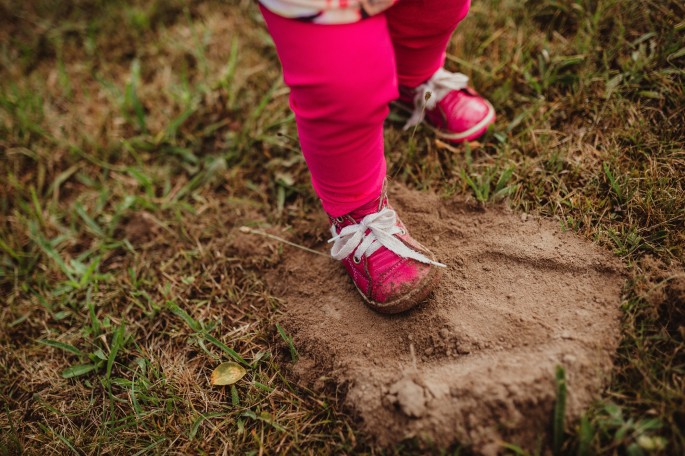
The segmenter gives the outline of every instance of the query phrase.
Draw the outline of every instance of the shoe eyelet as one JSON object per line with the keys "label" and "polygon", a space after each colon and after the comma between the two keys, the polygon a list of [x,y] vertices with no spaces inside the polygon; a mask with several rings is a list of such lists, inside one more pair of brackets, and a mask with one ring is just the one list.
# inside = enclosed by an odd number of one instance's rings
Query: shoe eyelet
{"label": "shoe eyelet", "polygon": [[344,217],[340,216],[341,217],[336,217],[335,220],[339,223],[345,222],[344,221]]}
{"label": "shoe eyelet", "polygon": [[405,229],[403,227],[402,229],[401,227],[400,232],[399,234],[403,236],[407,234]]}
{"label": "shoe eyelet", "polygon": [[356,264],[360,264],[361,260],[361,258],[357,259],[354,255],[353,257],[353,262]]}

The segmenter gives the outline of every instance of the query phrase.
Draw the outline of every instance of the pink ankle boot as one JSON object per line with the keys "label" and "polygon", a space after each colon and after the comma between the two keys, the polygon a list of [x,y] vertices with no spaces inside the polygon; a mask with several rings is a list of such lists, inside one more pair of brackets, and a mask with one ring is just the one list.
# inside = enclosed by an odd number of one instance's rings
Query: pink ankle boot
{"label": "pink ankle boot", "polygon": [[331,256],[342,261],[355,286],[369,307],[378,312],[389,314],[398,313],[409,309],[427,298],[439,280],[440,274],[438,268],[446,266],[435,261],[433,254],[409,235],[405,227],[387,201],[387,197],[384,192],[379,198],[342,217],[330,217],[332,240]]}
{"label": "pink ankle boot", "polygon": [[405,130],[417,125],[427,116],[430,123],[437,128],[436,134],[440,137],[455,143],[474,140],[484,134],[490,124],[495,121],[495,110],[489,102],[467,86],[468,77],[460,73],[452,73],[441,68],[427,81],[416,88],[400,87],[400,101],[413,106],[413,114],[405,126]]}

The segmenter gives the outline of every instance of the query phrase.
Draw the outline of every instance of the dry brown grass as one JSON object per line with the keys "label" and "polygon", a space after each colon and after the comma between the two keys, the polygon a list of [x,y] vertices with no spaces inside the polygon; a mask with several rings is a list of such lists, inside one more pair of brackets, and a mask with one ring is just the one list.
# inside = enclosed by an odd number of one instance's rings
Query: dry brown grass
{"label": "dry brown grass", "polygon": [[[280,243],[256,238],[253,246],[236,245],[231,234],[241,225],[263,227],[308,245],[325,233],[305,223],[318,206],[309,184],[274,50],[251,1],[76,1],[59,8],[49,1],[10,2],[0,0],[0,289],[5,303],[0,309],[0,453],[30,453],[295,453],[378,452],[336,404],[336,392],[313,393],[288,382],[289,353],[275,330],[280,302],[265,286],[261,274],[280,260]],[[499,192],[512,207],[556,218],[562,225],[615,251],[632,271],[624,302],[624,337],[613,382],[600,403],[588,413],[586,427],[570,429],[566,449],[571,453],[586,444],[603,453],[635,451],[639,435],[662,436],[671,455],[685,449],[685,317],[683,313],[683,248],[685,244],[685,94],[683,5],[675,1],[579,1],[572,6],[546,0],[519,2],[477,2],[452,43],[450,65],[471,75],[475,85],[493,100],[500,116],[496,128],[478,144],[456,149],[435,141],[426,129],[410,137],[399,130],[401,111],[393,112],[387,132],[388,156],[393,177],[412,186],[493,201],[499,177],[512,170]],[[253,366],[234,390],[210,387],[207,377],[219,360],[232,358],[221,342]],[[84,375],[66,379],[61,375],[70,365],[96,365]],[[71,344],[72,351],[44,345],[39,339]],[[416,451],[413,441],[393,452]]]}

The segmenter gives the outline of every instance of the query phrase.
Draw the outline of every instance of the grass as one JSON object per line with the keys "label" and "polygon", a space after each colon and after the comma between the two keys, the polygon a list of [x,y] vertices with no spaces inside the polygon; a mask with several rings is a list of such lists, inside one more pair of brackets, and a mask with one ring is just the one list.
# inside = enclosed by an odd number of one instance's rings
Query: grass
{"label": "grass", "polygon": [[[325,230],[303,224],[318,208],[298,146],[275,51],[252,2],[187,1],[81,0],[55,7],[53,2],[35,0],[21,3],[0,0],[0,289],[4,303],[0,308],[0,453],[230,453],[235,454],[380,452],[340,408],[336,391],[316,393],[289,382],[288,367],[297,355],[297,342],[279,325],[280,301],[265,285],[261,274],[279,261],[279,244],[259,239],[249,250],[236,244],[234,233],[243,226],[287,232],[287,238],[308,246]],[[392,111],[386,135],[390,175],[412,187],[471,198],[477,205],[503,201],[519,211],[542,214],[620,255],[629,272],[623,304],[623,336],[611,384],[582,420],[554,434],[563,454],[682,454],[685,450],[685,271],[685,21],[685,8],[677,0],[476,1],[450,46],[447,67],[469,74],[475,87],[490,98],[499,113],[495,128],[479,142],[459,148],[435,140],[429,129],[420,127],[411,135],[401,131],[403,113]],[[209,374],[220,361],[238,361],[249,373],[232,388],[210,387]],[[419,451],[412,442],[389,451],[396,453]]]}

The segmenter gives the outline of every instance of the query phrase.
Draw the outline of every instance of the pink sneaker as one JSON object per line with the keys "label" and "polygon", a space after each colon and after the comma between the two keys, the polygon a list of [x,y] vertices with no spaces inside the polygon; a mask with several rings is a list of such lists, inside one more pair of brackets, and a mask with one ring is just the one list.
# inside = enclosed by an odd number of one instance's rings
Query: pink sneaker
{"label": "pink sneaker", "polygon": [[409,235],[405,227],[389,204],[384,191],[379,198],[344,216],[335,218],[329,216],[333,243],[331,254],[334,258],[342,261],[355,286],[370,308],[380,313],[393,314],[407,310],[426,299],[437,283],[440,276],[438,268],[446,266],[435,261],[433,254]]}
{"label": "pink sneaker", "polygon": [[437,127],[436,134],[440,137],[455,143],[474,140],[484,134],[490,124],[495,121],[495,110],[489,102],[467,86],[468,77],[460,73],[452,73],[441,68],[426,82],[415,88],[400,87],[400,101],[413,106],[414,110],[404,129],[406,130],[419,124],[426,116],[433,126]]}

